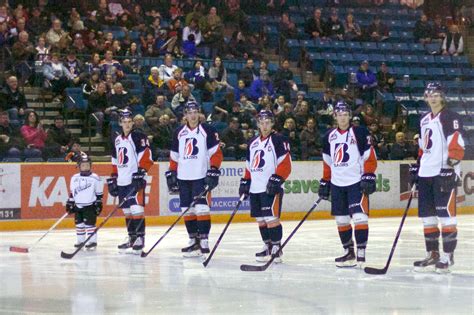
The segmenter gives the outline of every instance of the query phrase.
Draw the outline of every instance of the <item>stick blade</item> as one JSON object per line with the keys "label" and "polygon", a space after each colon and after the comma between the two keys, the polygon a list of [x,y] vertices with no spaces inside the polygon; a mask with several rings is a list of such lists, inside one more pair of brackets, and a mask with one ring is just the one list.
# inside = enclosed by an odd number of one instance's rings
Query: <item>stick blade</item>
{"label": "stick blade", "polygon": [[12,246],[8,249],[12,252],[23,253],[28,253],[29,251],[29,249],[27,248]]}
{"label": "stick blade", "polygon": [[66,252],[61,252],[61,257],[65,259],[70,259],[75,256],[73,255],[75,254],[64,253]]}
{"label": "stick blade", "polygon": [[373,275],[381,275],[386,274],[387,270],[386,268],[381,269],[369,267],[365,267],[364,269],[365,273]]}
{"label": "stick blade", "polygon": [[241,271],[263,271],[267,269],[267,265],[258,266],[254,265],[244,265],[246,264],[240,266],[240,268]]}
{"label": "stick blade", "polygon": [[148,253],[143,251],[142,252],[140,256],[143,258],[147,257]]}

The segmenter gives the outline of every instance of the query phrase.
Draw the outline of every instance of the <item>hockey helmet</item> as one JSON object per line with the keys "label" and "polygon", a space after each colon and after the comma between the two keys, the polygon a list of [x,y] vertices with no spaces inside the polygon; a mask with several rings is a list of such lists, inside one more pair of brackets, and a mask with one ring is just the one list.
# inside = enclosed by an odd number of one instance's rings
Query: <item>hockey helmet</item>
{"label": "hockey helmet", "polygon": [[349,105],[345,102],[343,101],[339,101],[334,107],[334,112],[335,114],[344,112],[348,112],[350,116],[351,112],[351,109]]}
{"label": "hockey helmet", "polygon": [[437,82],[429,82],[425,88],[424,97],[427,97],[434,94],[439,93],[442,98],[444,99],[445,95],[445,92],[441,83]]}
{"label": "hockey helmet", "polygon": [[120,120],[127,119],[133,119],[133,115],[132,111],[128,108],[126,108],[124,109],[119,111],[119,118]]}
{"label": "hockey helmet", "polygon": [[257,116],[257,121],[259,121],[267,119],[272,120],[270,121],[274,122],[274,115],[272,111],[263,109],[259,112]]}
{"label": "hockey helmet", "polygon": [[77,158],[77,163],[79,167],[82,163],[89,163],[91,166],[92,164],[91,158],[88,155],[83,152],[82,151],[78,159]]}
{"label": "hockey helmet", "polygon": [[195,101],[188,101],[184,106],[184,111],[186,112],[190,111],[195,110],[199,112],[200,111],[200,107],[198,103]]}

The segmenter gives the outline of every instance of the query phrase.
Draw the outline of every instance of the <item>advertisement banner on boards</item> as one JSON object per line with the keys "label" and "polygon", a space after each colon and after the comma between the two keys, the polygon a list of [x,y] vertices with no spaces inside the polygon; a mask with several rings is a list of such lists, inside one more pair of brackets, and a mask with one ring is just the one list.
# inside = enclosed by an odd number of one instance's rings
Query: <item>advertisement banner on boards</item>
{"label": "advertisement banner on boards", "polygon": [[19,164],[0,164],[0,220],[7,220],[18,219],[20,218],[21,198],[20,191],[21,187],[20,166]]}

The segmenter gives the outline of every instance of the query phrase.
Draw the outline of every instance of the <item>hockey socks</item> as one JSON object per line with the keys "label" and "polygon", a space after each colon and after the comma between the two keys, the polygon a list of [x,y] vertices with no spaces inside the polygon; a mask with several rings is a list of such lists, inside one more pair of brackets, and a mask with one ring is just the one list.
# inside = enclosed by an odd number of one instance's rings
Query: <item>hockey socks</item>
{"label": "hockey socks", "polygon": [[84,223],[78,223],[80,224],[76,224],[76,231],[77,241],[76,245],[80,245],[81,244],[85,241],[86,237],[86,228]]}
{"label": "hockey socks", "polygon": [[197,231],[200,239],[207,239],[210,231],[211,225],[211,219],[209,214],[205,214],[207,215],[199,215],[198,214],[196,223],[197,227]]}
{"label": "hockey socks", "polygon": [[456,248],[457,244],[457,229],[455,225],[451,226],[444,226],[442,227],[442,231],[443,251],[446,253],[453,253]]}
{"label": "hockey socks", "polygon": [[340,238],[342,244],[344,249],[349,249],[349,248],[353,249],[354,246],[352,238],[352,227],[350,223],[346,225],[338,225],[338,231]]}
{"label": "hockey socks", "polygon": [[197,219],[195,215],[191,215],[187,216],[184,216],[185,225],[189,236],[189,238],[194,239],[197,237],[198,232]]}
{"label": "hockey socks", "polygon": [[259,229],[263,242],[267,244],[270,243],[271,243],[270,235],[268,227],[266,225],[264,226],[259,226]]}
{"label": "hockey socks", "polygon": [[356,224],[354,233],[357,246],[358,249],[365,249],[367,245],[369,229],[368,230],[368,225],[369,224],[366,223],[362,224]]}
{"label": "hockey socks", "polygon": [[439,240],[440,232],[438,227],[436,226],[425,226],[424,229],[424,235],[425,239],[426,251],[429,252],[435,251],[438,252],[439,250]]}
{"label": "hockey socks", "polygon": [[283,251],[279,251],[281,245],[282,233],[282,225],[280,224],[274,227],[268,228],[268,230],[270,237],[272,245],[271,254],[276,256],[275,257],[274,262],[278,263],[282,262],[281,257],[283,255]]}

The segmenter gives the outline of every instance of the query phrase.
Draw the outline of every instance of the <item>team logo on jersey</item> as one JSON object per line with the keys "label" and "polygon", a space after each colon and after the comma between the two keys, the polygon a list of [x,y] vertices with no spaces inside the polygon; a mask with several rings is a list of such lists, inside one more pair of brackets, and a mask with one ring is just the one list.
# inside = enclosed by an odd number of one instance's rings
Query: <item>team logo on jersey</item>
{"label": "team logo on jersey", "polygon": [[118,150],[118,157],[117,155],[118,164],[119,166],[126,165],[128,164],[129,160],[127,154],[128,149],[124,147],[120,147]]}
{"label": "team logo on jersey", "polygon": [[265,155],[265,151],[263,150],[256,150],[254,154],[251,165],[251,170],[254,171],[261,171],[262,169],[265,164],[264,155]]}
{"label": "team logo on jersey", "polygon": [[349,154],[347,153],[348,147],[349,146],[345,143],[336,143],[333,158],[334,164],[336,167],[339,166],[347,166],[347,162],[349,159]]}
{"label": "team logo on jersey", "polygon": [[431,139],[433,132],[430,128],[427,128],[423,136],[423,151],[427,153],[428,153],[431,148],[433,144],[433,143]]}
{"label": "team logo on jersey", "polygon": [[196,155],[198,154],[199,150],[197,146],[197,139],[193,138],[187,138],[185,141],[184,155],[184,159],[196,159],[197,157]]}

